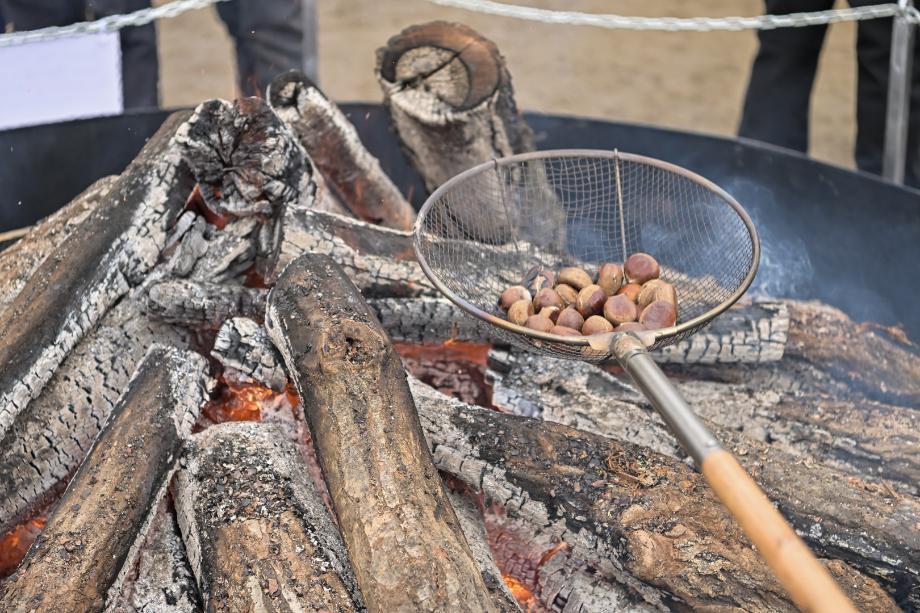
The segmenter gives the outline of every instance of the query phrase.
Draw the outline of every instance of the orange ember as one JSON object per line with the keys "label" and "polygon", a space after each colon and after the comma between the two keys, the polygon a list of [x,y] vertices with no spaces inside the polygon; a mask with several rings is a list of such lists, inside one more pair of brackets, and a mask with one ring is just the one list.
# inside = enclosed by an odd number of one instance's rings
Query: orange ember
{"label": "orange ember", "polygon": [[13,573],[26,553],[45,525],[45,517],[39,517],[25,522],[14,528],[0,539],[0,578],[6,577]]}
{"label": "orange ember", "polygon": [[503,573],[502,577],[514,597],[517,601],[521,608],[526,613],[534,613],[537,611],[542,610],[536,597],[528,588],[515,578]]}
{"label": "orange ember", "polygon": [[432,361],[461,361],[483,366],[487,365],[487,358],[491,345],[487,343],[476,343],[450,339],[441,344],[418,344],[399,342],[393,342],[394,347],[401,357],[421,360],[426,359]]}
{"label": "orange ember", "polygon": [[420,380],[447,395],[452,396],[470,404],[491,408],[491,388],[485,380],[487,358],[491,345],[483,343],[474,343],[463,341],[449,340],[441,344],[417,344],[401,342],[393,343],[394,348],[401,357],[405,367]]}
{"label": "orange ember", "polygon": [[279,394],[268,388],[255,384],[225,383],[216,399],[208,402],[205,406],[203,411],[205,415],[215,423],[221,423],[231,421],[260,421],[262,417],[262,411],[263,403],[272,399]]}

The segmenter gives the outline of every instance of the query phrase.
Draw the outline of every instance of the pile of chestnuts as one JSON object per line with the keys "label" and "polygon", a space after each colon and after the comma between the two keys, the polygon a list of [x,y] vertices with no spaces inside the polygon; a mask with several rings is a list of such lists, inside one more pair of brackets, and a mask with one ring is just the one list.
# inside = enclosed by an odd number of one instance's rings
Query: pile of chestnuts
{"label": "pile of chestnuts", "polygon": [[499,305],[505,311],[510,322],[533,329],[560,335],[575,336],[624,331],[653,330],[672,326],[677,322],[678,308],[676,287],[660,278],[660,266],[653,257],[645,253],[633,253],[623,265],[616,263],[604,263],[593,277],[584,268],[566,267],[557,272],[544,268],[535,268],[526,275],[521,284],[505,289],[500,296]]}

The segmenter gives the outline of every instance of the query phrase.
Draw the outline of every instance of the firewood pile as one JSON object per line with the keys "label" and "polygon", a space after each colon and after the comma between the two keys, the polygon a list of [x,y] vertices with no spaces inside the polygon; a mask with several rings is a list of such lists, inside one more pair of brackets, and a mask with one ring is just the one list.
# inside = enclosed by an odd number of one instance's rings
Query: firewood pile
{"label": "firewood pile", "polygon": [[[416,212],[363,145],[345,115],[301,74],[279,75],[264,99],[213,100],[170,117],[121,176],[103,178],[0,255],[0,554],[3,611],[511,611],[794,610],[789,598],[645,401],[617,369],[539,357],[491,343],[489,335],[442,298],[414,261],[411,230]],[[920,609],[920,350],[898,330],[857,323],[827,305],[761,297],[736,306],[705,331],[657,355],[684,394],[762,486],[862,611]],[[439,22],[406,29],[379,50],[376,76],[404,151],[429,190],[481,160],[534,149],[534,138],[515,105],[509,72],[495,45],[464,26]]]}

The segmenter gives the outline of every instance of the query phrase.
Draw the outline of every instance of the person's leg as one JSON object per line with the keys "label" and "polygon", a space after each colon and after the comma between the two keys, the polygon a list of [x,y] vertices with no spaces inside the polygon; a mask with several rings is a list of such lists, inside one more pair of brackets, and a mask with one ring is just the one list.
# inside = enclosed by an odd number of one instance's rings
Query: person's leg
{"label": "person's leg", "polygon": [[291,69],[302,69],[302,42],[303,32],[300,0],[235,0],[231,2],[218,4],[219,11],[235,41],[237,54],[240,90],[243,94],[264,96],[266,86],[278,73]]}
{"label": "person's leg", "polygon": [[[797,27],[758,31],[759,49],[753,64],[738,132],[740,136],[763,141],[804,152],[808,146],[808,117],[811,93],[819,57],[827,26]],[[779,14],[830,9],[834,0],[765,0],[766,13]]]}
{"label": "person's leg", "polygon": [[[125,109],[155,108],[159,105],[158,92],[158,60],[156,42],[156,33],[154,23],[142,26],[134,26],[123,28],[120,32],[120,42],[122,57],[122,84],[124,105]],[[150,0],[88,0],[88,6],[94,18],[133,12],[150,6]]]}
{"label": "person's leg", "polygon": [[[857,39],[858,80],[857,87],[857,135],[855,151],[856,164],[862,170],[880,175],[882,170],[887,102],[889,64],[891,47],[892,19],[875,19],[858,23]],[[905,172],[905,182],[914,186],[920,186],[920,48],[914,41],[913,76],[910,107],[907,162]],[[855,6],[875,3],[865,0],[849,2]]]}
{"label": "person's leg", "polygon": [[85,20],[85,8],[82,0],[0,0],[0,9],[9,28],[15,31],[22,31],[33,30],[46,27],[67,25]]}

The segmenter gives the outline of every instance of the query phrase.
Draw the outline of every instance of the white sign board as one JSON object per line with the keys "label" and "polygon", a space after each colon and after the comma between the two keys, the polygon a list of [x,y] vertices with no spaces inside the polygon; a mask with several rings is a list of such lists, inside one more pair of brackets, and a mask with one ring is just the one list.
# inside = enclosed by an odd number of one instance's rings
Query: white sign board
{"label": "white sign board", "polygon": [[4,129],[95,116],[117,114],[123,112],[120,47],[118,32],[63,37],[59,39],[0,47],[0,129]]}

